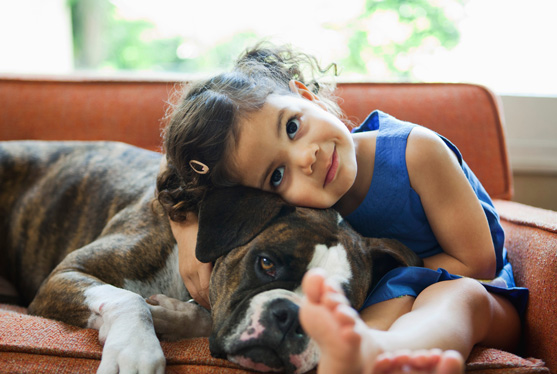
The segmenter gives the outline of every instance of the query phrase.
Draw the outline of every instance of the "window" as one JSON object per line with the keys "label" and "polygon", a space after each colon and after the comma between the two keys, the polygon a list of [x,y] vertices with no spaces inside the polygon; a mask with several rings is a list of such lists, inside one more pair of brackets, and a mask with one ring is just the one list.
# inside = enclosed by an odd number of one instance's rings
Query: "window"
{"label": "window", "polygon": [[431,81],[472,82],[486,85],[500,93],[557,94],[557,57],[552,47],[557,25],[551,17],[557,13],[557,2],[550,0],[532,0],[526,3],[519,0],[385,0],[381,1],[365,0],[287,0],[271,3],[258,0],[212,0],[198,1],[172,0],[20,0],[0,3],[0,29],[3,36],[1,46],[4,53],[0,63],[0,73],[49,73],[56,74],[92,72],[106,74],[121,71],[168,73],[205,74],[227,68],[245,47],[263,38],[279,43],[287,43],[317,56],[324,63],[337,62],[342,70],[341,79],[362,79],[378,81]]}

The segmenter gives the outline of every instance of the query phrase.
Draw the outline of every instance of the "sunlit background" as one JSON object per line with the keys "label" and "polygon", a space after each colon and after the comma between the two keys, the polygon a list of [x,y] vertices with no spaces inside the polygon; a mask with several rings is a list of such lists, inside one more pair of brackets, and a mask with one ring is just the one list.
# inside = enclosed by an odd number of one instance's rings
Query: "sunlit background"
{"label": "sunlit background", "polygon": [[324,67],[335,61],[341,70],[337,81],[416,82],[461,82],[482,84],[497,92],[501,100],[514,184],[516,201],[557,210],[557,50],[557,0],[198,0],[0,0],[0,76],[28,74],[35,75],[116,76],[127,76],[150,79],[191,80],[230,68],[237,56],[247,47],[263,39],[279,44],[287,44],[316,56]]}
{"label": "sunlit background", "polygon": [[63,74],[69,73],[110,74],[117,72],[150,72],[158,74],[176,73],[197,75],[211,73],[228,68],[238,54],[248,46],[263,38],[278,43],[288,43],[301,50],[314,54],[325,64],[336,62],[341,68],[341,80],[448,82],[470,82],[483,84],[500,93],[522,93],[544,95],[557,95],[557,54],[555,50],[557,31],[557,0],[412,0],[284,0],[279,2],[263,0],[24,0],[0,0],[0,73]]}

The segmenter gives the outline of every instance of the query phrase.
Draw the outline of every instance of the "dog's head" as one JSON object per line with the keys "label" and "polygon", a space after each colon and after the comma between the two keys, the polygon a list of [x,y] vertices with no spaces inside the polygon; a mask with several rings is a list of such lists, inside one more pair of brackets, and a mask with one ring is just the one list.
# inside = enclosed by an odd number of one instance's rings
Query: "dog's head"
{"label": "dog's head", "polygon": [[411,251],[395,241],[363,238],[354,232],[333,209],[321,210],[295,207],[286,203],[277,195],[242,187],[214,191],[207,196],[200,210],[196,255],[201,262],[215,262],[211,280],[210,297],[212,306],[213,328],[210,338],[210,348],[213,355],[225,358],[249,368],[262,371],[283,371],[301,373],[311,369],[318,363],[319,351],[316,345],[304,332],[298,321],[298,310],[302,296],[300,288],[302,277],[308,269],[316,267],[324,268],[342,287],[355,308],[361,306],[370,288],[387,272],[397,266],[418,265],[420,260]]}

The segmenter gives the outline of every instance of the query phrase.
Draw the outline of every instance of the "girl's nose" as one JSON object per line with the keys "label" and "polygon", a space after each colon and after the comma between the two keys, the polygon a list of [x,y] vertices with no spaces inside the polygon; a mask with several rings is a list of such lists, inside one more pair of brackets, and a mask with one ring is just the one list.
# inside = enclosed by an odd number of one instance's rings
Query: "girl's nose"
{"label": "girl's nose", "polygon": [[297,165],[305,174],[310,175],[313,173],[313,168],[315,163],[317,159],[317,154],[319,150],[319,146],[316,144],[310,144],[298,149],[295,152],[295,161]]}

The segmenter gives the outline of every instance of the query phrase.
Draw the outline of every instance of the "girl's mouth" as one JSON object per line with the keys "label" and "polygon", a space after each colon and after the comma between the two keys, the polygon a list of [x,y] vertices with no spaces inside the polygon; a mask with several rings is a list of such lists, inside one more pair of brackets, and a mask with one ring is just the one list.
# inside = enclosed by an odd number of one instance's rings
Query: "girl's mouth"
{"label": "girl's mouth", "polygon": [[339,164],[338,159],[338,155],[336,150],[336,146],[335,145],[331,159],[331,162],[327,172],[323,186],[324,187],[332,181],[333,181],[336,175],[338,168]]}

